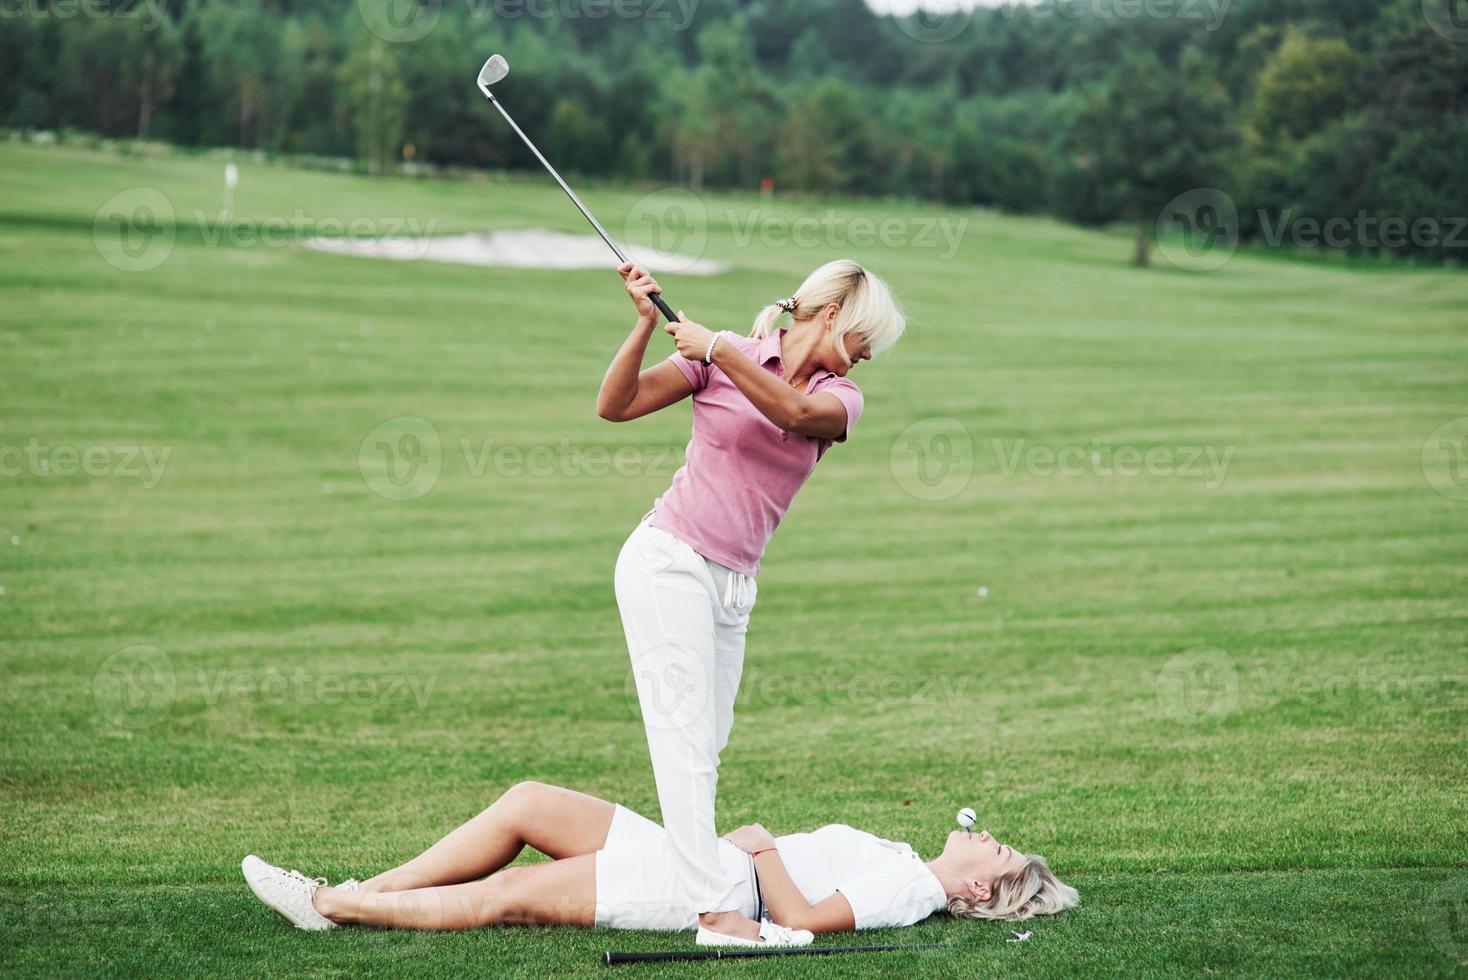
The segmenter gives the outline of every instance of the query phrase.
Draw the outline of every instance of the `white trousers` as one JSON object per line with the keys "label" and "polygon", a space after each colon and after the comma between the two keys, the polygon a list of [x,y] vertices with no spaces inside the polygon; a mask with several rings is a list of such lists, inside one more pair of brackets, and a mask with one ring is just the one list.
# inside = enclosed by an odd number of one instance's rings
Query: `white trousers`
{"label": "white trousers", "polygon": [[678,537],[648,524],[646,516],[625,542],[616,563],[615,590],[631,660],[665,828],[670,841],[681,886],[699,913],[740,908],[742,882],[728,877],[721,858],[715,821],[718,756],[728,742],[743,663],[746,631],[757,590],[754,579],[703,556]]}

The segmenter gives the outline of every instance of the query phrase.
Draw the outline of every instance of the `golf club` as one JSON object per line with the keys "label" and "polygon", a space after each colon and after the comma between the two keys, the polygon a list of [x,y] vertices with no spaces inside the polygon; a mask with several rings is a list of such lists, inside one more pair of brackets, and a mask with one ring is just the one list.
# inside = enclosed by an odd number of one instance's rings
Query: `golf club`
{"label": "golf club", "polygon": [[[507,76],[509,69],[508,61],[500,54],[493,54],[485,63],[478,76],[478,87],[558,184],[621,262],[629,261],[628,256],[611,237],[571,188],[513,119],[489,87],[496,84]],[[678,317],[658,293],[649,297],[669,322],[676,322]]]}
{"label": "golf club", "polygon": [[944,947],[949,943],[923,943],[892,945],[807,947],[780,947],[768,949],[749,948],[639,953],[607,951],[603,955],[603,963],[608,966],[645,962],[656,962],[725,959],[801,955],[824,955],[844,953],[910,950]]}

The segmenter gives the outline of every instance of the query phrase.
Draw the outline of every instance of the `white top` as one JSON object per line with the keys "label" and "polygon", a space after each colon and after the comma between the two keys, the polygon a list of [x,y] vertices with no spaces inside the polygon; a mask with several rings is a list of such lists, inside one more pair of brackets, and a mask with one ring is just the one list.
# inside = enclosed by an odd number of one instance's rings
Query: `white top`
{"label": "white top", "polygon": [[840,890],[852,907],[856,929],[906,926],[919,922],[947,906],[947,896],[942,885],[909,844],[889,841],[842,824],[830,824],[812,832],[785,835],[775,839],[782,862],[806,900],[814,905]]}

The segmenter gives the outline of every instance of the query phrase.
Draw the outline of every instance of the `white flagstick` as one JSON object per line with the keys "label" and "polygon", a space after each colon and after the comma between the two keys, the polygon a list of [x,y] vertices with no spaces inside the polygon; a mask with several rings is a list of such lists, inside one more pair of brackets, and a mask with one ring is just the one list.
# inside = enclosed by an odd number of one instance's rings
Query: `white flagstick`
{"label": "white flagstick", "polygon": [[227,219],[232,209],[233,192],[239,181],[239,175],[237,166],[232,160],[225,164],[224,178],[223,213]]}

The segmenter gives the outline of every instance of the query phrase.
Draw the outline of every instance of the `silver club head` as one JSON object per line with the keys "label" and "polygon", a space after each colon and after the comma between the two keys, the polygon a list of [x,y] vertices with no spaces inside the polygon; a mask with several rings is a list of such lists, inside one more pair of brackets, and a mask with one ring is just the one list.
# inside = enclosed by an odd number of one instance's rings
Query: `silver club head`
{"label": "silver club head", "polygon": [[489,86],[496,84],[509,74],[509,64],[502,55],[494,54],[485,62],[478,76],[478,86],[489,96]]}

